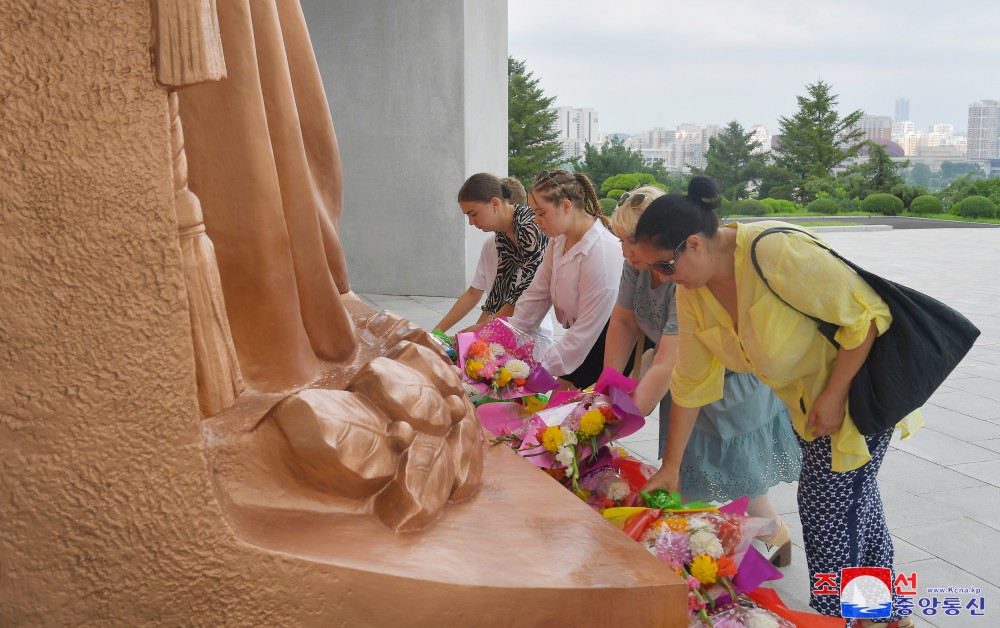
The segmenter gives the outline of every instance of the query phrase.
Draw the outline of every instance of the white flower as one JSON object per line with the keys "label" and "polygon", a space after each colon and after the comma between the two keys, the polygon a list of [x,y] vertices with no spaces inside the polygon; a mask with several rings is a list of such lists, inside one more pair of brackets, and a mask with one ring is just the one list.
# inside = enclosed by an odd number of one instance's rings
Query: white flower
{"label": "white flower", "polygon": [[575,458],[574,452],[572,448],[567,446],[559,446],[555,457],[557,461],[567,468],[571,466]]}
{"label": "white flower", "polygon": [[754,613],[748,616],[744,620],[746,628],[778,628],[779,624],[770,614],[754,612]]}
{"label": "white flower", "polygon": [[514,379],[526,379],[530,373],[530,368],[524,361],[517,359],[512,359],[506,362],[505,367]]}
{"label": "white flower", "polygon": [[690,535],[689,547],[693,555],[706,554],[717,560],[723,553],[723,548],[718,538],[713,534],[704,530],[700,530]]}
{"label": "white flower", "polygon": [[562,444],[566,446],[577,445],[579,441],[575,432],[569,429],[562,428],[563,438]]}
{"label": "white flower", "polygon": [[623,482],[614,482],[609,485],[607,492],[608,498],[614,501],[619,501],[627,497],[630,493],[630,489],[629,485]]}
{"label": "white flower", "polygon": [[703,530],[714,535],[718,532],[717,531],[713,523],[701,515],[695,514],[688,519],[688,528],[692,533]]}
{"label": "white flower", "polygon": [[489,350],[494,357],[498,357],[506,353],[504,346],[498,343],[490,343]]}

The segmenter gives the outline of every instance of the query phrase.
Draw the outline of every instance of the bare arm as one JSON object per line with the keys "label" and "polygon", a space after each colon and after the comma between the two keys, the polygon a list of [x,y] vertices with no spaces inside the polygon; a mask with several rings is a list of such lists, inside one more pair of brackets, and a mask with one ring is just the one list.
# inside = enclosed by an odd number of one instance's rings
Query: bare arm
{"label": "bare arm", "polygon": [[876,337],[876,322],[872,320],[869,327],[868,335],[862,343],[853,349],[840,348],[830,379],[826,387],[814,401],[809,413],[806,425],[807,432],[811,431],[817,437],[826,436],[836,432],[842,425],[846,412],[846,404],[851,382],[867,358]]}
{"label": "bare arm", "polygon": [[470,312],[479,302],[483,295],[484,291],[470,286],[458,299],[446,315],[436,324],[435,329],[446,332],[454,325]]}
{"label": "bare arm", "polygon": [[476,323],[460,331],[469,332],[475,331],[487,323],[497,318],[504,317],[508,317],[512,315],[514,311],[514,305],[504,305],[498,312],[493,315],[489,315],[486,311],[483,311]]}
{"label": "bare arm", "polygon": [[649,415],[657,404],[664,398],[669,388],[672,374],[677,355],[678,337],[674,335],[662,335],[654,356],[653,362],[649,369],[644,375],[632,396],[639,410],[645,415]]}
{"label": "bare arm", "polygon": [[670,422],[666,446],[660,469],[656,472],[644,486],[642,490],[648,492],[658,488],[664,488],[669,491],[679,491],[680,487],[679,469],[685,448],[689,439],[699,412],[700,408],[685,408],[672,401],[670,413]]}
{"label": "bare arm", "polygon": [[633,310],[626,309],[616,304],[611,315],[606,340],[604,358],[604,365],[613,367],[620,372],[624,369],[637,341],[640,332],[636,322]]}

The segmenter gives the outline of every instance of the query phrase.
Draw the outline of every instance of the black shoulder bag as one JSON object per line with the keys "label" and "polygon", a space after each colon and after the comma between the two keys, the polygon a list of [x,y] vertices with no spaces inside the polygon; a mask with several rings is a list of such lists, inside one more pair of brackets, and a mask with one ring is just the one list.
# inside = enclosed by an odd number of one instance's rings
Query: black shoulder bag
{"label": "black shoulder bag", "polygon": [[[907,415],[922,406],[970,350],[980,333],[979,329],[960,313],[929,296],[871,273],[846,259],[810,233],[791,227],[774,227],[764,231],[755,238],[751,246],[751,259],[757,273],[775,296],[789,307],[796,310],[771,287],[762,272],[756,256],[757,243],[765,236],[779,232],[796,233],[807,236],[857,273],[887,304],[894,320],[888,330],[876,338],[867,359],[851,382],[848,400],[850,415],[859,431],[864,435],[876,434],[892,427]],[[818,324],[819,330],[838,350],[839,346],[834,337],[838,326],[801,312]]]}

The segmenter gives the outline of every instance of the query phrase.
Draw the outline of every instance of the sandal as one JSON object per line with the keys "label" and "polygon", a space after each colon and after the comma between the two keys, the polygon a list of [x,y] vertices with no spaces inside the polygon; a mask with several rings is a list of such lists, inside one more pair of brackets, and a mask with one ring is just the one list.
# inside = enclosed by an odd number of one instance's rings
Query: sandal
{"label": "sandal", "polygon": [[[764,543],[766,549],[764,554],[773,565],[779,568],[787,567],[791,561],[791,556],[792,544],[789,530],[784,521],[781,521],[778,530],[768,538],[760,540]],[[904,626],[901,628],[908,628]]]}

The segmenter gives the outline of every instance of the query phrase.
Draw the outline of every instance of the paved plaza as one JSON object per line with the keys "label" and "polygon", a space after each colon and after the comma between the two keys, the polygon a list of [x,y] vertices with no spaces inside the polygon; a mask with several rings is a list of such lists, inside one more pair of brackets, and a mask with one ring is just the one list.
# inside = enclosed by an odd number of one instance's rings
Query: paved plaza
{"label": "paved plaza", "polygon": [[[1000,229],[944,228],[821,233],[839,252],[869,270],[922,291],[960,310],[978,326],[983,334],[964,361],[924,407],[925,427],[908,441],[900,441],[897,432],[879,475],[879,484],[895,546],[897,570],[902,573],[917,572],[919,596],[927,596],[926,587],[980,587],[986,606],[985,616],[973,618],[964,608],[959,616],[946,616],[940,608],[935,616],[919,616],[918,626],[960,627],[1000,625]],[[795,494],[795,484],[783,484],[771,490],[773,502],[791,529],[795,545],[792,564],[783,570],[785,578],[772,584],[791,608],[807,609],[809,584]],[[362,298],[378,309],[388,309],[430,330],[454,302],[452,298],[363,294]],[[659,425],[655,410],[641,431],[623,440],[623,444],[639,457],[655,463]],[[478,314],[477,309],[455,329],[472,323]],[[965,604],[973,595],[958,595]]]}

